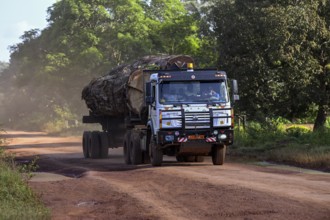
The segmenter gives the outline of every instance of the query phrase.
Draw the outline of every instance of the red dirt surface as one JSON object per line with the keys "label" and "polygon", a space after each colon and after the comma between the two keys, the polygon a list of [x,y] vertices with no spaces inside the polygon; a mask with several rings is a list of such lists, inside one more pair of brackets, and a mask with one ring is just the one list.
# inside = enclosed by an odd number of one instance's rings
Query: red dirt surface
{"label": "red dirt surface", "polygon": [[18,162],[25,163],[37,156],[39,168],[35,176],[28,182],[32,188],[51,211],[53,219],[172,219],[272,219],[330,219],[330,174],[318,172],[306,172],[301,169],[280,169],[275,166],[267,167],[228,162],[221,166],[213,166],[210,159],[206,158],[203,163],[179,163],[170,157],[164,157],[164,163],[162,167],[153,167],[149,165],[125,165],[121,149],[109,149],[109,159],[84,159],[81,147],[81,137],[55,137],[39,132],[17,132],[12,131],[4,135],[9,142],[6,150],[16,154]]}

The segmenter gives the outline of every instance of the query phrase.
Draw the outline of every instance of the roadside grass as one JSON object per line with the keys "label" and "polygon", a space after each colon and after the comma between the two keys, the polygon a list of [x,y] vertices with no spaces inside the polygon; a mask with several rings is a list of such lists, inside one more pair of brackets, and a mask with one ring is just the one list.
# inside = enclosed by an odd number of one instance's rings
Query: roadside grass
{"label": "roadside grass", "polygon": [[301,167],[315,169],[330,172],[330,127],[327,127],[325,130],[317,132],[312,132],[311,126],[305,125],[298,125],[282,123],[276,120],[271,120],[263,124],[255,122],[251,122],[246,126],[245,130],[236,128],[235,139],[235,144],[229,149],[229,154],[232,158],[237,159],[268,161],[278,163],[298,166]]}
{"label": "roadside grass", "polygon": [[0,219],[50,219],[50,213],[48,209],[41,203],[38,197],[28,186],[27,181],[31,176],[31,172],[35,166],[33,163],[28,165],[21,166],[16,164],[13,157],[4,152],[3,145],[5,143],[3,139],[0,139]]}

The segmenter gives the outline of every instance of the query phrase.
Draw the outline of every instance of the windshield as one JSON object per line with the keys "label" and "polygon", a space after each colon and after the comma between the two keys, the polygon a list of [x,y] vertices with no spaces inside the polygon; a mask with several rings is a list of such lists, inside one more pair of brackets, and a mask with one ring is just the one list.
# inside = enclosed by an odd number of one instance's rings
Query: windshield
{"label": "windshield", "polygon": [[225,81],[166,81],[159,84],[159,99],[161,104],[167,104],[190,103],[203,103],[208,102],[223,103],[228,102],[228,96],[227,89]]}

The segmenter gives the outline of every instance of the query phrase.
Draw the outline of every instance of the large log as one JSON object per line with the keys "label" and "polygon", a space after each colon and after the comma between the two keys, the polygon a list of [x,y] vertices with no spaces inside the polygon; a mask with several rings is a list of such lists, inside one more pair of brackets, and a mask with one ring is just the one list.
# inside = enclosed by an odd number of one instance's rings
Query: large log
{"label": "large log", "polygon": [[82,97],[85,101],[87,106],[93,115],[123,116],[130,112],[140,115],[143,108],[144,100],[144,93],[143,95],[144,85],[143,70],[168,69],[178,69],[185,68],[187,63],[193,63],[193,59],[189,56],[179,55],[168,55],[164,56],[146,56],[132,63],[119,66],[112,70],[108,74],[92,80],[89,84],[85,86],[82,92]]}

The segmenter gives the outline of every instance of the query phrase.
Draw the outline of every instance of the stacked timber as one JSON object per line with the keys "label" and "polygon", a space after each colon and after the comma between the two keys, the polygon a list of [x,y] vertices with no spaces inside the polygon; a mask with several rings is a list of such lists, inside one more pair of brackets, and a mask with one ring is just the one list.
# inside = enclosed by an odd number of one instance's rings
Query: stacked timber
{"label": "stacked timber", "polygon": [[143,76],[143,70],[165,70],[185,68],[187,63],[193,63],[193,59],[189,56],[179,55],[170,55],[166,56],[146,56],[130,64],[126,64],[116,67],[107,74],[98,78],[92,80],[89,84],[85,86],[82,92],[82,97],[85,101],[87,106],[93,115],[121,116],[125,115],[129,112],[140,115],[144,105],[144,84],[146,80],[146,76]]}

